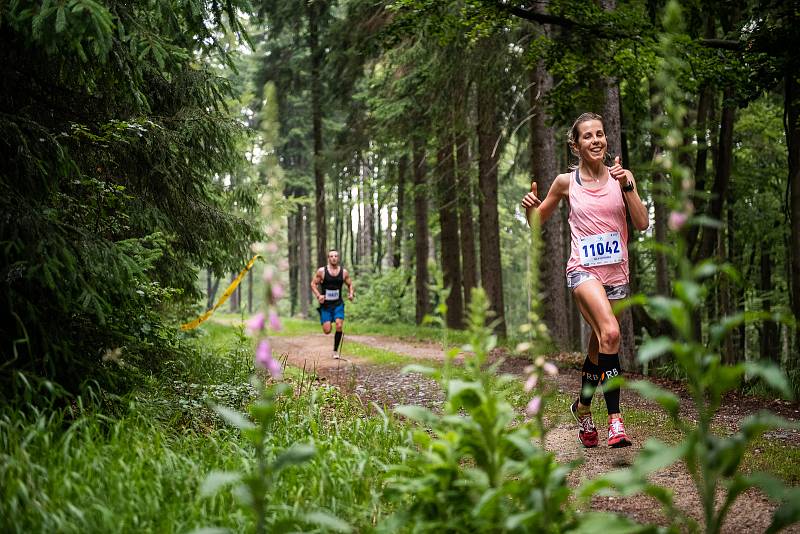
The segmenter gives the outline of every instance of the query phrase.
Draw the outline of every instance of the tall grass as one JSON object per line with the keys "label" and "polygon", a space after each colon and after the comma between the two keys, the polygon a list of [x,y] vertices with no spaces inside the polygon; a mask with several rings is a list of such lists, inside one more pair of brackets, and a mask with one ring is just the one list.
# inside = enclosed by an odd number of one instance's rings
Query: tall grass
{"label": "tall grass", "polygon": [[[234,471],[252,463],[254,455],[237,430],[227,426],[208,406],[209,401],[239,409],[249,403],[254,393],[247,379],[254,372],[249,345],[227,326],[227,333],[211,330],[211,334],[200,337],[192,358],[169,362],[162,374],[150,377],[141,389],[117,401],[113,418],[99,400],[80,400],[67,409],[48,411],[4,407],[0,413],[0,532],[185,532],[201,527],[216,526],[239,532],[252,531],[253,520],[246,508],[239,507],[231,491],[221,491],[207,498],[200,495],[201,486],[211,471]],[[274,485],[272,511],[276,516],[310,507],[325,509],[359,527],[368,527],[383,513],[380,482],[384,463],[398,461],[393,451],[405,438],[405,430],[387,416],[375,415],[372,409],[330,387],[282,400],[271,439],[276,447],[287,447],[296,441],[313,442],[318,453],[310,462],[284,471]]]}

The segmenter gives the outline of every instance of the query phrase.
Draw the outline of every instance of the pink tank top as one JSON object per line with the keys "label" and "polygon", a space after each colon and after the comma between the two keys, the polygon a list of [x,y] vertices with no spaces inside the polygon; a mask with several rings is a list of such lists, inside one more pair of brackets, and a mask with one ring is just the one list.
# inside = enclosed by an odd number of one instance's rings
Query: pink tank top
{"label": "pink tank top", "polygon": [[[594,191],[576,183],[576,170],[570,174],[569,191],[569,200],[570,210],[568,218],[571,236],[571,254],[567,264],[566,273],[581,271],[592,274],[604,285],[622,285],[629,283],[629,272],[627,242],[628,236],[626,217],[627,209],[618,183],[609,175],[605,184]],[[581,238],[602,234],[618,232],[620,236],[619,244],[622,252],[622,262],[613,264],[588,266],[581,264],[579,249]]]}

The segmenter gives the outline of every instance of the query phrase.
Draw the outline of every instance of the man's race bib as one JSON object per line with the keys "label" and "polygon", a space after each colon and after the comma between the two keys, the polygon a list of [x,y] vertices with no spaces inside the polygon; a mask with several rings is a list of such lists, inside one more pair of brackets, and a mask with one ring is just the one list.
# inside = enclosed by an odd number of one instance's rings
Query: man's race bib
{"label": "man's race bib", "polygon": [[340,290],[336,290],[326,289],[325,292],[325,300],[328,301],[332,301],[339,300],[340,296]]}
{"label": "man's race bib", "polygon": [[621,263],[623,259],[622,254],[622,246],[620,242],[620,235],[617,231],[580,238],[579,248],[580,262],[583,267]]}

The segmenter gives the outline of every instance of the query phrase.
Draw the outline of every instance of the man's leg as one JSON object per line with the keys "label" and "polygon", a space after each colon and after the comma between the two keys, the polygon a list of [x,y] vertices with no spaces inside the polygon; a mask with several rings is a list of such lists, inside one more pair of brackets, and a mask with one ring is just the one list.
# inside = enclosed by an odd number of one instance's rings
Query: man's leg
{"label": "man's leg", "polygon": [[339,354],[339,349],[343,334],[344,310],[344,304],[342,303],[334,309],[333,313],[336,326],[336,332],[334,338],[334,352],[338,358]]}
{"label": "man's leg", "polygon": [[336,331],[334,337],[334,352],[338,353],[340,345],[343,335],[343,319],[339,318],[336,318]]}

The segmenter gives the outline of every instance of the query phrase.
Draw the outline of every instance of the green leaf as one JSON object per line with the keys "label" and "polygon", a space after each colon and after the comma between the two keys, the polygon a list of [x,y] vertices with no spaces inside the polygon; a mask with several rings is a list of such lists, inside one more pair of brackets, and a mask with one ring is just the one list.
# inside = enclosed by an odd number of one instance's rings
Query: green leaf
{"label": "green leaf", "polygon": [[673,341],[669,338],[665,336],[661,336],[661,337],[649,339],[644,343],[639,351],[638,359],[642,363],[648,362],[670,351],[673,345]]}
{"label": "green leaf", "polygon": [[226,486],[237,483],[241,480],[242,474],[238,472],[220,471],[213,471],[207,475],[200,488],[200,495],[203,497],[207,497],[215,495],[220,489]]}
{"label": "green leaf", "polygon": [[742,420],[739,429],[739,433],[743,435],[746,439],[751,440],[761,435],[765,432],[778,428],[791,429],[800,429],[800,422],[788,420],[773,413],[768,411],[762,411],[755,414],[748,416]]}
{"label": "green leaf", "polygon": [[55,29],[56,33],[61,33],[66,27],[67,22],[66,19],[66,11],[62,5],[57,9],[56,16],[56,20]]}
{"label": "green leaf", "polygon": [[288,449],[279,454],[272,464],[272,468],[277,471],[289,466],[301,464],[309,460],[315,455],[316,451],[314,446],[310,444],[295,443]]}
{"label": "green leaf", "polygon": [[410,405],[402,405],[404,406],[399,406],[394,409],[394,413],[420,423],[427,424],[436,418],[432,412],[426,408],[420,406]]}
{"label": "green leaf", "polygon": [[239,412],[231,409],[224,406],[212,404],[211,406],[213,410],[229,424],[241,430],[255,428],[255,425]]}
{"label": "green leaf", "polygon": [[402,368],[401,372],[402,374],[417,373],[429,376],[433,375],[438,371],[431,367],[421,365],[417,364],[411,364]]}
{"label": "green leaf", "polygon": [[346,533],[353,532],[353,528],[345,521],[329,513],[321,511],[307,512],[303,517],[304,521],[335,532]]}
{"label": "green leaf", "polygon": [[638,380],[627,384],[628,388],[636,391],[641,395],[656,402],[666,410],[670,416],[677,417],[680,405],[680,400],[678,396],[673,393],[653,384],[645,380]]}
{"label": "green leaf", "polygon": [[448,400],[459,402],[466,408],[474,407],[480,403],[482,397],[481,384],[477,382],[454,379],[449,382],[448,387]]}
{"label": "green leaf", "polygon": [[771,387],[782,394],[787,399],[793,399],[792,391],[786,376],[780,368],[772,362],[759,360],[757,361],[749,361],[744,363],[745,369],[748,375],[758,376]]}
{"label": "green leaf", "polygon": [[588,512],[579,516],[577,527],[569,532],[577,534],[596,534],[599,532],[607,532],[615,534],[628,534],[653,533],[658,532],[657,527],[649,525],[641,525],[623,516],[607,512]]}

